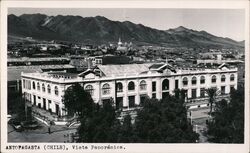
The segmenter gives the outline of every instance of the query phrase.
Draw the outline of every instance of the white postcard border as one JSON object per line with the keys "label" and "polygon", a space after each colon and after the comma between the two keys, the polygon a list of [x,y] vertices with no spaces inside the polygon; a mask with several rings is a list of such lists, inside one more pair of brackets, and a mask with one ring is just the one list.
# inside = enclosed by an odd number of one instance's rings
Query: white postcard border
{"label": "white postcard border", "polygon": [[[221,152],[226,153],[233,152],[247,152],[249,147],[249,84],[249,1],[2,1],[1,6],[1,76],[1,152],[56,152],[60,151],[79,152],[171,152],[175,153],[180,152],[188,152],[192,153],[205,152]],[[245,9],[245,56],[245,64],[246,68],[245,77],[245,144],[111,144],[107,143],[103,144],[84,143],[80,144],[74,144],[80,146],[88,146],[91,148],[91,145],[103,146],[104,145],[120,145],[125,147],[127,149],[119,150],[89,150],[91,149],[84,150],[74,150],[71,143],[7,143],[7,73],[7,9],[10,7],[35,8],[176,8],[211,9]],[[20,145],[24,146],[37,145],[42,149],[39,150],[6,150],[6,147],[11,145]],[[46,145],[64,145],[65,150],[56,149],[54,150],[46,150]]]}

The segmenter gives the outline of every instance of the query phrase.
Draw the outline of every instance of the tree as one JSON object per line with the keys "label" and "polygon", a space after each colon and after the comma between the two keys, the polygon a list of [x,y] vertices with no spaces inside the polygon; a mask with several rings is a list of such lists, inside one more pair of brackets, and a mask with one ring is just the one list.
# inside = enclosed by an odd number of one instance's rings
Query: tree
{"label": "tree", "polygon": [[217,143],[243,143],[244,141],[244,89],[240,89],[236,91],[235,90],[231,91],[230,101],[223,100],[219,102],[216,103],[214,112],[212,114],[212,119],[208,124],[208,129],[209,141]]}
{"label": "tree", "polygon": [[94,108],[94,104],[93,99],[92,99],[90,94],[84,90],[84,89],[79,83],[75,83],[77,84],[74,84],[68,88],[67,89],[65,92],[64,99],[64,104],[67,109],[68,114],[71,115],[75,114],[76,113],[80,116],[88,115],[92,114],[93,108]]}
{"label": "tree", "polygon": [[125,116],[123,120],[123,122],[120,129],[119,133],[120,133],[119,137],[118,142],[125,143],[129,143],[134,142],[134,128],[132,124],[132,119],[130,115],[129,114]]}
{"label": "tree", "polygon": [[188,121],[187,116],[187,112],[184,101],[179,91],[177,91],[175,96],[171,96],[171,95],[164,99],[160,101],[156,99],[149,99],[144,102],[142,110],[139,111],[135,121],[135,127],[134,131],[136,136],[135,139],[136,142],[145,143],[186,143],[195,142],[198,138],[198,134],[194,133],[192,125]]}
{"label": "tree", "polygon": [[89,116],[84,116],[80,118],[81,123],[80,127],[78,128],[79,138],[80,136],[79,142],[93,142],[98,143],[109,142],[113,142],[113,143],[118,141],[118,139],[120,128],[120,123],[116,115],[115,109],[112,105],[112,101],[110,100],[109,102],[105,102],[101,107],[97,104],[96,104],[93,111],[93,115]]}
{"label": "tree", "polygon": [[14,119],[17,121],[23,121],[32,120],[33,119],[32,114],[32,108],[27,106],[26,105],[25,103],[26,101],[24,97],[21,92],[8,92],[8,114],[12,114]]}
{"label": "tree", "polygon": [[198,138],[198,134],[194,133],[192,125],[188,121],[187,116],[187,112],[184,100],[185,98],[183,93],[177,90],[175,96],[169,96],[165,99],[160,101],[156,99],[146,99],[142,105],[143,109],[139,110],[134,124],[132,124],[132,119],[130,115],[126,115],[122,120],[122,123],[118,118],[119,114],[114,110],[112,98],[101,105],[95,104],[91,101],[93,106],[90,115],[81,115],[80,120],[81,124],[78,129],[79,138],[79,142],[98,143],[103,143],[107,142],[112,143],[129,143],[133,142],[138,143],[185,143],[195,142]]}
{"label": "tree", "polygon": [[209,113],[211,114],[213,110],[213,105],[215,101],[215,98],[217,94],[217,89],[213,88],[208,88],[206,91],[206,92],[209,97],[210,112]]}

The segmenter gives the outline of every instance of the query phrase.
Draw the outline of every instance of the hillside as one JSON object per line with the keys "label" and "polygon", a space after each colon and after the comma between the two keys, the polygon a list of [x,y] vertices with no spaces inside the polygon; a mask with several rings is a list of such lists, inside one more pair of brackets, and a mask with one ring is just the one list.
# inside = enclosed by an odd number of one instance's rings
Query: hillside
{"label": "hillside", "polygon": [[94,43],[96,44],[112,42],[117,42],[119,37],[121,37],[123,41],[131,42],[139,44],[140,43],[148,44],[161,45],[173,47],[173,46],[182,47],[199,47],[232,48],[243,48],[244,46],[243,42],[238,42],[228,38],[224,38],[215,36],[205,31],[197,31],[180,26],[180,27],[174,29],[164,30],[166,31],[151,28],[145,26],[141,24],[135,24],[129,21],[120,22],[118,21],[112,21],[104,17],[100,16],[93,17],[69,16],[64,16],[60,15],[56,16],[49,16],[42,14],[24,14],[20,16],[16,16],[12,14],[8,16],[8,36],[27,37],[31,37],[35,39],[46,40],[57,40],[74,42],[87,43]]}

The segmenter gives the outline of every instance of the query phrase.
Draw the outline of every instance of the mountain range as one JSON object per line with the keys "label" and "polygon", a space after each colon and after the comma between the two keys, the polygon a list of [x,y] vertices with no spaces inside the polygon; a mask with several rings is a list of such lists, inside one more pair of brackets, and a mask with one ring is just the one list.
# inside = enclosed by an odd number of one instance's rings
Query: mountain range
{"label": "mountain range", "polygon": [[136,43],[137,44],[147,44],[160,45],[172,47],[191,47],[214,48],[244,48],[244,41],[240,42],[228,38],[224,38],[213,35],[205,31],[198,31],[186,28],[182,26],[172,29],[164,30],[160,30],[145,26],[141,24],[136,24],[129,21],[119,22],[121,21],[113,21],[101,16],[92,17],[70,16],[72,15],[64,16],[60,15],[54,16],[50,16],[43,14],[25,14],[18,16],[11,14],[8,17],[8,36],[27,37],[32,37],[33,39],[44,40],[56,40],[73,42],[84,43],[95,43],[97,44],[113,42],[117,42],[119,37],[123,41]]}

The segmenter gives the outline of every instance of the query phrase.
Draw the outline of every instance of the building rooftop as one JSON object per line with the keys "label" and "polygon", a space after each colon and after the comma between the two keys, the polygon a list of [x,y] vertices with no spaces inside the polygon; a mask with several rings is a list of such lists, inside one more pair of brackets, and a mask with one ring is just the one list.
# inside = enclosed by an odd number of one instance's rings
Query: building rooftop
{"label": "building rooftop", "polygon": [[20,80],[21,78],[21,73],[23,72],[27,73],[42,72],[41,68],[39,67],[25,66],[19,67],[21,66],[16,67],[17,66],[13,67],[8,67],[7,74],[7,80],[9,81],[13,81]]}
{"label": "building rooftop", "polygon": [[156,64],[154,64],[149,67],[151,69],[157,69],[163,66],[165,64],[163,63],[159,63],[161,64],[158,63]]}
{"label": "building rooftop", "polygon": [[146,64],[132,64],[116,65],[99,65],[98,68],[103,72],[105,76],[112,76],[129,75],[136,75],[149,70],[149,66],[153,65],[152,64],[148,64],[148,63]]}
{"label": "building rooftop", "polygon": [[59,71],[57,72],[48,72],[48,74],[52,75],[56,75],[69,76],[76,76],[79,74],[75,73],[68,73],[63,71]]}
{"label": "building rooftop", "polygon": [[[99,65],[93,69],[89,69],[79,74],[73,73],[67,73],[66,71],[56,72],[46,71],[48,72],[40,72],[35,70],[34,69],[33,75],[31,70],[31,74],[27,74],[27,70],[22,72],[26,72],[26,74],[21,74],[24,76],[32,76],[44,79],[47,79],[57,81],[64,83],[67,82],[82,81],[95,78],[95,76],[91,75],[88,76],[89,73],[92,73],[97,76],[98,79],[102,79],[127,78],[131,78],[139,76],[144,77],[149,75],[152,76],[159,76],[163,75],[161,73],[169,75],[185,75],[207,73],[221,73],[222,71],[233,72],[237,71],[237,68],[228,66],[227,64],[223,64],[219,66],[216,67],[218,68],[205,68],[177,67],[173,67],[168,64],[161,64],[156,67],[158,69],[150,69],[151,65],[157,66],[153,64],[155,63],[149,63],[145,64],[135,64],[113,65]],[[28,69],[30,68],[25,68]]]}
{"label": "building rooftop", "polygon": [[44,71],[42,70],[46,70],[61,69],[67,69],[74,68],[74,66],[70,65],[38,65],[36,66],[9,66],[7,71],[8,77],[7,76],[8,80],[9,81],[13,81],[20,80],[21,78],[21,72],[27,73],[42,72]]}
{"label": "building rooftop", "polygon": [[44,65],[40,67],[45,70],[48,69],[68,69],[75,68],[75,67],[69,64],[64,64],[66,65]]}

